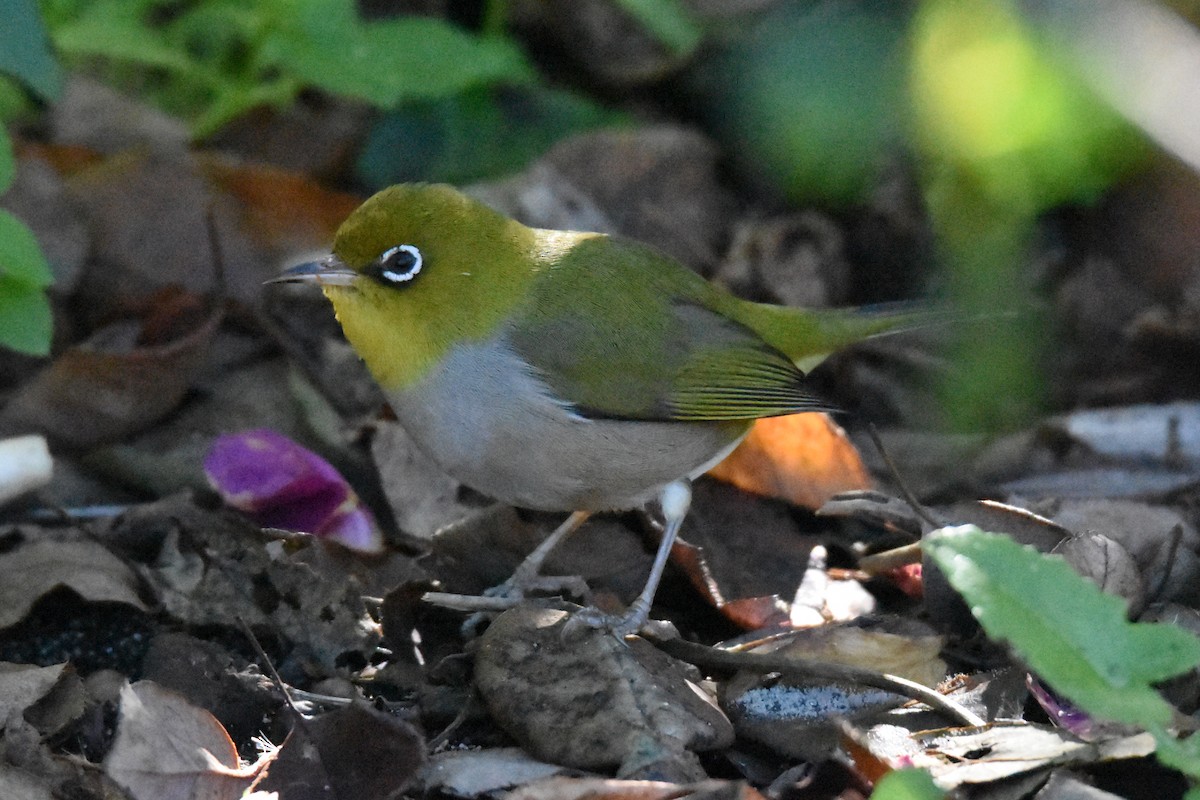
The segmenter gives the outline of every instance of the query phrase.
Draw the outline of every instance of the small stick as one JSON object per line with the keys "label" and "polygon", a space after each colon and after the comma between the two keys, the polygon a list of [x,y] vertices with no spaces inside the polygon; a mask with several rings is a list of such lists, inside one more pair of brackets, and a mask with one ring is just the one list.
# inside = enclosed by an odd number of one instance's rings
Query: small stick
{"label": "small stick", "polygon": [[283,681],[270,658],[266,653],[256,636],[242,617],[238,615],[235,619],[238,624],[261,660],[273,682],[283,695],[288,706],[301,723],[304,719],[303,714],[294,702],[289,688]]}
{"label": "small stick", "polygon": [[422,601],[441,607],[457,611],[470,612],[501,612],[519,605],[523,600],[519,597],[495,597],[479,595],[469,595],[440,592],[427,592],[422,595]]}
{"label": "small stick", "polygon": [[936,520],[929,512],[916,498],[899,471],[883,444],[877,429],[873,423],[868,423],[867,432],[882,458],[897,487],[916,515],[934,529],[944,527],[945,522]]}

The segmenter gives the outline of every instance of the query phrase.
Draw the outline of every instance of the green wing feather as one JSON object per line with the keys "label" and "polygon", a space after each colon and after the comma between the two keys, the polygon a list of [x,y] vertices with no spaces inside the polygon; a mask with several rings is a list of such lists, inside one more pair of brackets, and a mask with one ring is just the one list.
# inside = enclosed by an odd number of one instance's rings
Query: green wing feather
{"label": "green wing feather", "polygon": [[615,237],[596,237],[584,240],[540,272],[533,285],[529,303],[518,314],[511,331],[513,345],[558,396],[585,415],[646,420],[740,420],[832,408],[815,397],[804,385],[804,375],[788,357],[728,313],[739,301],[651,248]]}

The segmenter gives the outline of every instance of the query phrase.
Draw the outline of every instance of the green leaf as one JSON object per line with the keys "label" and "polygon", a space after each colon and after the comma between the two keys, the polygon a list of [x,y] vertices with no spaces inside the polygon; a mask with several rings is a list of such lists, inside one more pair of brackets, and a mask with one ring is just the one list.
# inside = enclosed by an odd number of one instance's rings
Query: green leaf
{"label": "green leaf", "polygon": [[310,84],[336,94],[360,98],[377,106],[390,107],[402,100],[445,97],[476,86],[500,82],[522,83],[531,80],[534,74],[520,50],[508,40],[477,37],[446,22],[432,18],[412,17],[365,23],[331,10],[329,19],[320,14],[297,15],[290,26],[269,34],[263,46],[264,60]]}
{"label": "green leaf", "polygon": [[183,51],[164,39],[160,32],[137,21],[119,18],[107,19],[91,15],[56,28],[54,34],[55,43],[63,53],[76,57],[99,57],[165,71],[210,83],[217,82],[212,75]]}
{"label": "green leaf", "polygon": [[49,48],[46,34],[34,0],[0,0],[0,20],[4,20],[4,33],[0,38],[0,70],[16,76],[44,99],[54,99],[61,92],[63,81],[62,72]]}
{"label": "green leaf", "polygon": [[0,275],[0,344],[29,355],[42,356],[49,354],[52,330],[52,315],[48,299],[43,289],[22,282],[5,275]]}
{"label": "green leaf", "polygon": [[1053,689],[1090,713],[1114,721],[1148,726],[1169,724],[1173,711],[1151,685],[1190,669],[1200,663],[1200,640],[1183,629],[1165,624],[1127,622],[1123,600],[1105,593],[1072,570],[1061,558],[1041,554],[1002,535],[986,533],[973,526],[942,529],[927,537],[922,545],[991,636],[1007,640]]}
{"label": "green leaf", "polygon": [[903,769],[889,772],[876,784],[870,800],[944,800],[946,794],[936,786],[928,772],[916,769]]}
{"label": "green leaf", "polygon": [[256,107],[281,107],[292,101],[302,88],[298,82],[290,77],[272,81],[254,84],[247,87],[240,84],[228,86],[216,93],[213,99],[203,111],[192,123],[192,133],[196,139],[201,140],[217,132],[221,127]]}
{"label": "green leaf", "polygon": [[[1177,769],[1195,781],[1200,781],[1200,735],[1196,734],[1185,740],[1178,740],[1161,728],[1151,729],[1156,741],[1156,757],[1163,764]],[[1185,796],[1185,800],[1200,800],[1200,786],[1196,786]]]}
{"label": "green leaf", "polygon": [[413,181],[464,183],[516,172],[561,139],[584,130],[621,124],[626,118],[598,106],[581,96],[536,85],[472,89],[443,99],[408,102],[381,116],[370,132],[356,164],[356,174],[370,187],[381,188],[398,182]]}
{"label": "green leaf", "polygon": [[703,37],[703,32],[687,8],[678,0],[618,0],[619,5],[631,15],[655,38],[679,55],[688,55],[699,45]]}
{"label": "green leaf", "polygon": [[0,194],[8,190],[15,175],[15,163],[11,139],[6,130],[0,125]]}
{"label": "green leaf", "polygon": [[7,211],[0,209],[0,276],[25,287],[40,289],[51,284],[53,277],[45,258],[32,232],[19,220]]}

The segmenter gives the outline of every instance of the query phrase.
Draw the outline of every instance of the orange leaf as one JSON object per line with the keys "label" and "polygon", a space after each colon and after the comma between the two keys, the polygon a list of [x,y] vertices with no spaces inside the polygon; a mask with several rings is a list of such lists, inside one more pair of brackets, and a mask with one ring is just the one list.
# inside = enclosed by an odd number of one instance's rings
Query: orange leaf
{"label": "orange leaf", "polygon": [[749,492],[782,499],[815,510],[836,493],[850,490],[871,488],[871,480],[856,449],[840,427],[825,413],[805,413],[757,420],[746,439],[730,456],[711,470],[709,474]]}

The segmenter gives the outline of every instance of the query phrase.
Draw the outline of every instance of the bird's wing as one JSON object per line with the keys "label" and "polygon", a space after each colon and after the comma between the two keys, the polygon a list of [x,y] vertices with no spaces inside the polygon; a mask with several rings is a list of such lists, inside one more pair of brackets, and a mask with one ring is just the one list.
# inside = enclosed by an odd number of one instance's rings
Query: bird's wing
{"label": "bird's wing", "polygon": [[738,420],[832,408],[806,389],[803,374],[787,357],[761,339],[754,331],[720,312],[713,298],[717,291],[703,279],[648,247],[618,238],[602,237],[580,243],[569,255],[545,271],[535,284],[531,301],[510,330],[512,344],[558,398],[587,416],[652,420]]}

